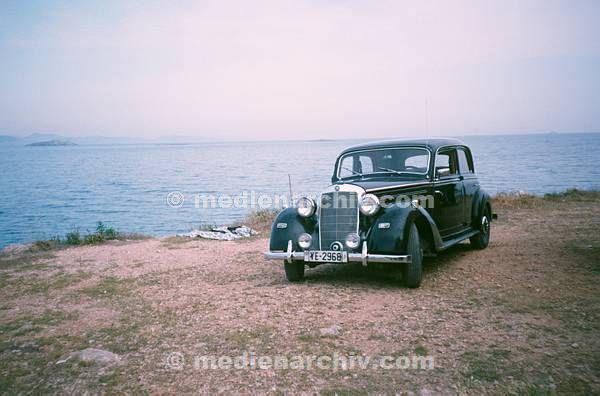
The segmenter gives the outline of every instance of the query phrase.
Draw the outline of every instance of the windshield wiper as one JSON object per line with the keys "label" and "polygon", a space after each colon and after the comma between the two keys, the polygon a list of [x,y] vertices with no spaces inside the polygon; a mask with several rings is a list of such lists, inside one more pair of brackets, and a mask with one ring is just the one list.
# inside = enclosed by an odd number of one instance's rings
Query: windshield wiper
{"label": "windshield wiper", "polygon": [[363,174],[359,172],[349,168],[345,167],[340,167],[343,169],[353,173],[355,175],[361,176],[362,178]]}
{"label": "windshield wiper", "polygon": [[405,172],[388,168],[380,167],[377,168],[377,169],[392,173],[399,174],[401,175],[406,173],[408,172]]}

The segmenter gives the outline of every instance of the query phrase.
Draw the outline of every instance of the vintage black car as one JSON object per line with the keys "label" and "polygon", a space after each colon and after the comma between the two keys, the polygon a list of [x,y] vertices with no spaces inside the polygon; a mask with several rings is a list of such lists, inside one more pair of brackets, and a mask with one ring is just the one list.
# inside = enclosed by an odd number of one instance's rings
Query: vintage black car
{"label": "vintage black car", "polygon": [[272,226],[269,251],[264,254],[268,259],[283,260],[288,281],[298,281],[304,278],[305,265],[312,267],[324,263],[361,262],[365,267],[371,263],[389,263],[402,267],[403,281],[409,287],[417,287],[421,284],[423,255],[433,255],[467,239],[474,248],[483,249],[489,244],[492,209],[489,195],[481,189],[475,172],[471,150],[462,142],[455,139],[421,139],[384,141],[358,145],[345,149],[336,160],[331,185],[316,199],[305,197],[298,200],[295,208],[287,208],[278,215]]}

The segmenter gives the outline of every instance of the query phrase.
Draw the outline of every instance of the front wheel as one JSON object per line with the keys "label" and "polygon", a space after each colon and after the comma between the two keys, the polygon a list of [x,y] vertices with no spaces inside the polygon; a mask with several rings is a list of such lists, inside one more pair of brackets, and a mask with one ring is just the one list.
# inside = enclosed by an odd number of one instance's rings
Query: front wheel
{"label": "front wheel", "polygon": [[486,208],[481,218],[480,227],[480,232],[476,235],[470,238],[470,244],[476,249],[484,249],[488,246],[490,237],[491,221],[491,214],[489,208]]}
{"label": "front wheel", "polygon": [[303,262],[284,262],[284,267],[287,280],[291,282],[296,282],[304,280],[304,274],[305,266]]}
{"label": "front wheel", "polygon": [[407,244],[407,254],[411,255],[412,259],[411,263],[407,264],[403,267],[403,280],[405,285],[410,288],[415,288],[419,287],[422,279],[422,252],[418,230],[415,224],[413,223],[410,228]]}

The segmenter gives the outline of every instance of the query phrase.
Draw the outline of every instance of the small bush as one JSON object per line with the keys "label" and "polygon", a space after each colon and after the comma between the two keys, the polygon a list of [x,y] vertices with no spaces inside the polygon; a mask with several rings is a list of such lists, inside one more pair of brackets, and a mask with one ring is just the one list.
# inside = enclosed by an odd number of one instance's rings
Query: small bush
{"label": "small bush", "polygon": [[65,244],[68,245],[79,245],[82,243],[82,239],[80,234],[79,231],[76,231],[66,234],[65,240]]}
{"label": "small bush", "polygon": [[107,228],[102,222],[98,222],[94,233],[90,233],[84,236],[82,244],[97,244],[105,242],[105,241],[119,239],[120,235],[115,229],[111,228]]}
{"label": "small bush", "polygon": [[98,222],[97,225],[95,234],[100,236],[106,240],[111,240],[116,239],[119,235],[117,231],[114,230],[116,229],[111,228],[107,228],[102,222]]}
{"label": "small bush", "polygon": [[33,252],[40,251],[46,251],[65,246],[76,246],[102,243],[109,240],[130,239],[142,239],[145,237],[140,234],[123,234],[110,227],[106,227],[103,222],[98,222],[95,231],[82,235],[78,230],[67,233],[63,239],[56,237],[49,240],[35,241],[28,250]]}
{"label": "small bush", "polygon": [[263,231],[268,231],[279,212],[278,210],[272,209],[262,209],[250,213],[244,220],[243,224],[248,226],[256,230]]}
{"label": "small bush", "polygon": [[33,242],[29,248],[27,250],[34,253],[37,252],[47,251],[51,250],[55,248],[61,244],[61,241],[59,237],[55,237],[47,240],[42,240]]}

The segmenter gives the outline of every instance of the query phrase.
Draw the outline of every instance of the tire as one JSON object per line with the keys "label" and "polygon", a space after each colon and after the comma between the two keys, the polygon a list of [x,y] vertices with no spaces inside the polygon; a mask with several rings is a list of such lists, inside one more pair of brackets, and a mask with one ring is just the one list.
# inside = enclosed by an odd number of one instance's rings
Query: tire
{"label": "tire", "polygon": [[491,216],[490,209],[486,208],[483,213],[479,222],[480,232],[476,235],[470,238],[470,242],[471,246],[475,249],[484,249],[488,246],[490,238],[491,224]]}
{"label": "tire", "polygon": [[284,267],[287,280],[291,282],[298,282],[303,280],[304,276],[305,266],[303,262],[291,262],[293,263],[284,262]]}
{"label": "tire", "polygon": [[403,279],[405,286],[412,288],[417,288],[420,286],[422,278],[422,260],[423,258],[418,230],[414,222],[410,227],[407,245],[406,253],[412,256],[412,262],[409,264],[405,264],[402,271]]}

